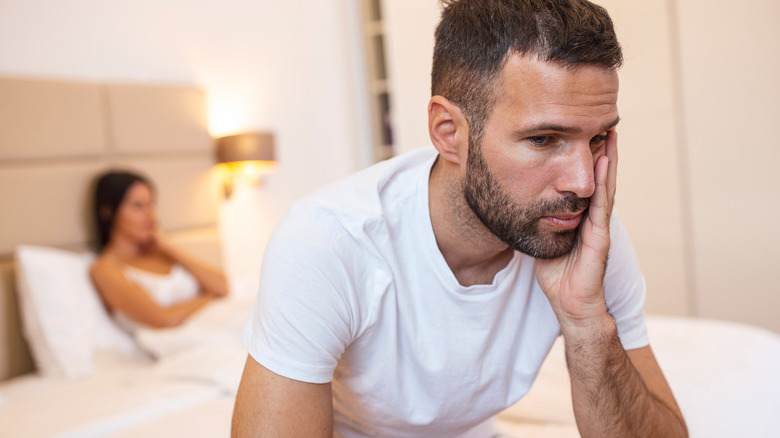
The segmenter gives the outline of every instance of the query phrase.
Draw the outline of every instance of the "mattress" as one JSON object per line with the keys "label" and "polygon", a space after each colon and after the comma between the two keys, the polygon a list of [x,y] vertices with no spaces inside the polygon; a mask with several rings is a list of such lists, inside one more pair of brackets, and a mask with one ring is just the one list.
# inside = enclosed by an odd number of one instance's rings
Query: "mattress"
{"label": "mattress", "polygon": [[[234,399],[246,353],[240,341],[240,332],[249,311],[249,302],[227,301],[214,306],[182,327],[156,334],[147,332],[145,342],[164,355],[160,360],[125,364],[86,378],[69,381],[26,376],[0,384],[0,437],[164,437],[177,436],[200,437],[228,436]],[[719,321],[674,317],[649,317],[648,329],[653,348],[687,420],[692,437],[724,438],[736,436],[775,437],[780,427],[780,419],[776,415],[780,405],[780,382],[775,375],[780,366],[780,337],[773,333],[745,325]],[[563,344],[560,338],[553,347],[529,393],[520,401],[498,415],[495,426],[507,437],[524,437],[566,438],[579,436],[571,407],[570,388],[563,353]],[[198,343],[188,344],[194,337]]]}
{"label": "mattress", "polygon": [[[780,429],[780,380],[776,376],[780,366],[780,335],[748,325],[717,320],[667,316],[649,316],[648,321],[648,332],[652,348],[687,422],[690,436],[694,438],[729,438],[733,437],[776,438]],[[571,401],[569,379],[565,364],[563,340],[558,338],[529,392],[523,399],[498,415],[497,427],[518,437],[546,437],[553,438],[578,437]]]}
{"label": "mattress", "polygon": [[201,382],[173,379],[157,375],[150,369],[127,368],[101,374],[76,381],[61,381],[28,377],[13,380],[0,387],[0,436],[11,437],[94,437],[103,436],[216,399],[231,397],[218,385],[206,385]]}
{"label": "mattress", "polygon": [[[226,300],[216,303],[194,317],[185,325],[172,329],[141,332],[138,337],[160,356],[158,360],[140,359],[101,366],[99,372],[90,376],[68,380],[27,375],[0,384],[0,437],[50,437],[65,438],[119,436],[203,436],[228,435],[232,406],[247,353],[241,343],[241,332],[249,312],[250,301]],[[192,428],[194,433],[168,434],[173,426]],[[159,429],[159,435],[147,433],[150,429]],[[207,407],[212,405],[221,407],[212,411]],[[177,425],[183,417],[191,419]],[[216,435],[208,431],[222,430]],[[211,415],[203,415],[204,408]]]}

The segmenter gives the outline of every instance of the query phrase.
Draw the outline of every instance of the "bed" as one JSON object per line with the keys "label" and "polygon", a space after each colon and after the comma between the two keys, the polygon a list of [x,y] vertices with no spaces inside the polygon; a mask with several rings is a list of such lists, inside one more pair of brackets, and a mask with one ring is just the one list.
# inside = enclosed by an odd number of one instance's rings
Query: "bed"
{"label": "bed", "polygon": [[[94,256],[89,252],[88,195],[94,176],[109,168],[128,168],[147,174],[157,187],[159,220],[166,236],[177,245],[213,263],[223,263],[217,219],[221,192],[221,176],[214,165],[213,141],[207,130],[206,94],[196,87],[165,84],[103,83],[6,77],[0,79],[0,308],[0,436],[104,436],[125,431],[136,437],[132,427],[174,416],[181,411],[210,403],[232,407],[232,395],[236,382],[226,384],[223,376],[229,374],[236,380],[246,354],[237,339],[250,305],[237,299],[224,300],[201,315],[213,325],[216,315],[225,335],[230,327],[233,344],[222,341],[218,348],[199,338],[198,348],[181,341],[183,334],[197,335],[196,329],[180,330],[177,344],[169,331],[157,337],[158,359],[117,330],[103,309],[85,273]],[[211,362],[208,376],[195,375],[204,369],[176,363],[188,359],[203,367],[215,356],[224,360],[221,364]],[[227,433],[231,408],[212,427]],[[228,346],[238,359],[232,368],[223,366],[230,356]],[[202,424],[201,436],[217,436]],[[225,314],[237,319],[228,325]],[[167,435],[161,425],[159,436]]]}
{"label": "bed", "polygon": [[[214,263],[222,263],[217,217],[220,194],[219,179],[213,167],[212,145],[206,126],[205,95],[198,88],[166,85],[89,83],[0,77],[0,230],[0,425],[1,437],[228,437],[234,398],[246,355],[240,338],[255,292],[233,281],[230,298],[217,301],[176,329],[141,329],[133,340],[122,336],[102,307],[85,273],[93,256],[87,249],[86,195],[92,176],[109,166],[128,167],[147,173],[158,186],[160,226],[173,242]],[[776,334],[753,327],[721,321],[676,317],[650,316],[649,330],[653,348],[688,420],[692,437],[774,437],[780,432],[780,380],[774,376],[780,368],[780,340]],[[578,437],[571,406],[562,343],[558,340],[527,397],[497,416],[496,425],[508,437]]]}

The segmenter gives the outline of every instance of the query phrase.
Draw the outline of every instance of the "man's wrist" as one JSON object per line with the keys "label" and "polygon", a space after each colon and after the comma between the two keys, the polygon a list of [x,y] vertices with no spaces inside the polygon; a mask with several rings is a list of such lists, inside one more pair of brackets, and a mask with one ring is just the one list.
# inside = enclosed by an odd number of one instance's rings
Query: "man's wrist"
{"label": "man's wrist", "polygon": [[609,338],[617,335],[617,330],[615,322],[611,315],[605,309],[603,313],[596,317],[585,320],[571,320],[560,324],[562,334],[566,343],[570,345],[577,345],[597,343]]}

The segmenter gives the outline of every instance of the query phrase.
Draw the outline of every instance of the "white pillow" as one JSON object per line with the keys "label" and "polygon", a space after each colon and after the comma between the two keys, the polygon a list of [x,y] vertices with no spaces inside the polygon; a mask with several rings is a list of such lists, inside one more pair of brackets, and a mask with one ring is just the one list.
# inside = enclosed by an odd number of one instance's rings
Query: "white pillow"
{"label": "white pillow", "polygon": [[138,349],[131,337],[116,326],[105,309],[89,277],[88,269],[94,258],[92,253],[77,253],[52,248],[23,245],[16,247],[16,281],[22,309],[23,328],[39,373],[43,375],[71,378],[94,374],[99,355],[137,358]]}

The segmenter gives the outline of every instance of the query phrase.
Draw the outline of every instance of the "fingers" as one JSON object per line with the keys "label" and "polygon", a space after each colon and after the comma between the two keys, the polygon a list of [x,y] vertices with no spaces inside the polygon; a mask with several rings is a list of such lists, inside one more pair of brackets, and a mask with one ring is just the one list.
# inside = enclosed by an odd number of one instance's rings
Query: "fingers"
{"label": "fingers", "polygon": [[596,164],[594,173],[595,179],[595,190],[590,203],[590,215],[595,224],[601,226],[608,220],[608,211],[609,207],[608,196],[608,177],[610,161],[607,156],[600,156]]}
{"label": "fingers", "polygon": [[590,217],[594,224],[600,228],[608,230],[609,226],[609,220],[614,202],[614,198],[616,191],[617,169],[617,134],[613,129],[608,132],[606,147],[606,155],[599,157],[596,163],[594,171],[595,186],[595,190],[591,199],[590,210]]}
{"label": "fingers", "polygon": [[606,151],[609,162],[607,174],[607,191],[608,213],[610,215],[613,208],[616,191],[618,156],[617,141],[617,132],[612,128],[608,133],[606,147]]}

